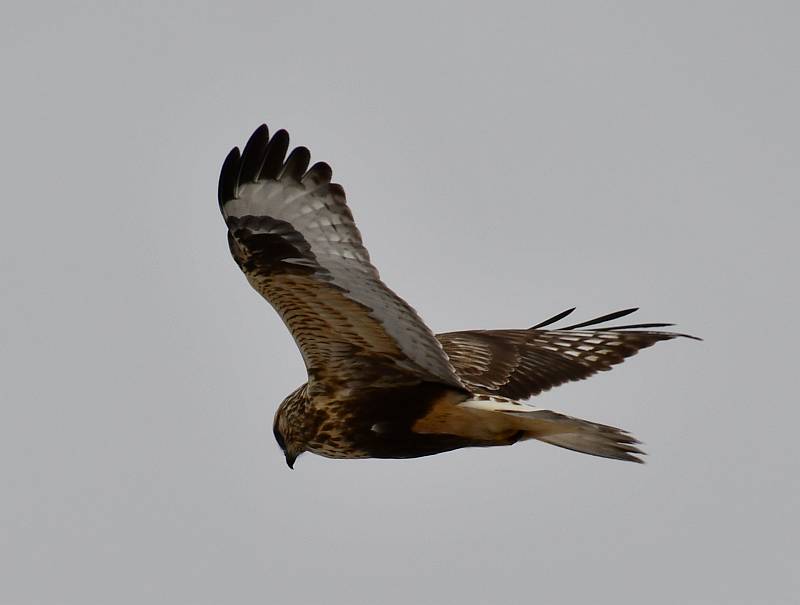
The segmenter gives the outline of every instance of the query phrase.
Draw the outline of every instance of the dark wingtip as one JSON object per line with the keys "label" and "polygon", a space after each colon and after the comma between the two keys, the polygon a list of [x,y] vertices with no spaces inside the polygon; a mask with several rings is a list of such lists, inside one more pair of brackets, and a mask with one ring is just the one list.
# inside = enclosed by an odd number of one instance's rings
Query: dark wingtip
{"label": "dark wingtip", "polygon": [[[248,140],[248,144],[254,140],[269,140],[269,133],[267,125],[263,123],[257,127],[251,135],[250,139]],[[246,145],[245,149],[248,147]]]}
{"label": "dark wingtip", "polygon": [[236,192],[238,184],[240,157],[240,152],[238,147],[234,147],[229,153],[223,163],[220,175],[218,190],[218,200],[221,210],[224,203],[236,197]]}
{"label": "dark wingtip", "polygon": [[312,179],[317,183],[330,183],[332,176],[332,168],[325,162],[317,162],[311,166],[303,177],[303,181],[308,178]]}
{"label": "dark wingtip", "polygon": [[529,328],[529,330],[535,330],[552,324],[560,320],[569,315],[577,309],[574,307],[564,311]]}
{"label": "dark wingtip", "polygon": [[[556,328],[559,330],[573,330],[593,326],[627,316],[639,310],[639,307],[633,307],[607,314],[600,317],[561,328]],[[654,328],[664,328],[676,325],[672,323],[654,322],[599,327],[588,330],[593,332],[600,331],[625,331],[632,330],[628,333],[636,333],[635,330],[648,330]],[[550,325],[560,320],[575,311],[575,306],[562,312],[528,329],[531,330],[536,330]],[[665,339],[681,337],[702,341],[702,338],[688,334],[671,332],[652,332],[647,332],[652,335],[659,334]]]}
{"label": "dark wingtip", "polygon": [[285,162],[279,178],[283,178],[287,176],[299,182],[306,171],[310,162],[310,153],[309,149],[303,146],[298,146],[291,151]]}
{"label": "dark wingtip", "polygon": [[639,310],[637,306],[636,308],[631,308],[607,314],[598,318],[590,320],[559,329],[564,330],[571,330],[590,326],[620,318],[631,314]]}
{"label": "dark wingtip", "polygon": [[260,172],[259,179],[273,179],[277,178],[283,165],[285,156],[289,146],[289,133],[284,129],[280,129],[274,133],[267,146],[266,153]]}
{"label": "dark wingtip", "polygon": [[676,324],[638,324],[640,325],[622,326],[616,326],[604,328],[598,328],[591,331],[624,331],[630,334],[647,334],[653,336],[661,336],[663,340],[678,338],[686,338],[698,341],[703,341],[702,338],[692,335],[684,333],[645,330],[647,331],[629,330],[631,328],[643,328],[669,326],[672,326]]}
{"label": "dark wingtip", "polygon": [[667,340],[677,338],[687,338],[703,342],[702,338],[688,334],[675,332],[651,331],[650,328],[670,327],[676,325],[672,323],[644,323],[642,324],[635,324],[619,326],[611,326],[596,328],[589,331],[596,332],[602,332],[617,331],[629,334],[646,334],[652,336],[659,336],[661,340]]}
{"label": "dark wingtip", "polygon": [[645,329],[656,328],[671,327],[675,325],[674,323],[663,323],[660,322],[656,323],[649,323],[631,324],[610,326],[598,328],[591,331],[618,331],[638,329]]}
{"label": "dark wingtip", "polygon": [[682,337],[702,342],[704,339],[700,337],[695,336],[683,333],[675,333],[674,335],[678,337]]}
{"label": "dark wingtip", "polygon": [[265,124],[261,124],[253,133],[247,142],[242,153],[242,158],[239,177],[239,183],[255,182],[258,178],[267,152],[267,145],[269,138],[268,128]]}

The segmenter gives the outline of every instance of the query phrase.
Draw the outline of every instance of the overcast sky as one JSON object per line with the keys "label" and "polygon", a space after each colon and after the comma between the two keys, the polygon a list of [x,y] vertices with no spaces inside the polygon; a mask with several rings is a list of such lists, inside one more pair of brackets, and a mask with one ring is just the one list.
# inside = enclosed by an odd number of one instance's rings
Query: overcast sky
{"label": "overcast sky", "polygon": [[[512,4],[261,2],[26,3],[4,8],[0,24],[2,95],[0,157],[3,173],[0,422],[0,604],[17,605],[286,603],[365,604],[451,603],[778,604],[795,602],[800,589],[797,363],[800,190],[800,9],[792,2],[533,3]],[[279,318],[247,284],[230,257],[215,197],[221,160],[262,122],[288,129],[293,140],[332,165],[384,280],[415,307],[434,330],[525,327],[575,305],[576,321],[630,306],[641,306],[639,321],[677,321],[679,329],[706,338],[660,343],[607,374],[552,390],[538,404],[630,430],[646,443],[648,465],[601,460],[538,443],[457,452],[411,461],[332,461],[306,454],[290,472],[272,436],[272,415],[284,396],[306,379],[301,358]]]}

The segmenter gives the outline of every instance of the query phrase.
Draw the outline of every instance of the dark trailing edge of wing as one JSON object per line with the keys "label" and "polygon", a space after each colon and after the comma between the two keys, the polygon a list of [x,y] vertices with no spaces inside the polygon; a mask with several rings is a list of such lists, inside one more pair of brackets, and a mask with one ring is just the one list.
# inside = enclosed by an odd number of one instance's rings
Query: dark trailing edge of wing
{"label": "dark trailing edge of wing", "polygon": [[[639,310],[639,307],[622,310],[604,315],[600,317],[564,327],[551,329],[566,331],[586,328],[627,316]],[[588,331],[619,331],[670,327],[676,325],[672,323],[656,322],[649,322],[647,323],[631,324],[612,326],[603,326],[590,328]],[[531,330],[537,330],[553,324],[571,314],[577,308],[573,307],[562,312],[528,329]],[[683,333],[673,333],[672,337],[684,337],[697,340],[702,340],[701,338]]]}

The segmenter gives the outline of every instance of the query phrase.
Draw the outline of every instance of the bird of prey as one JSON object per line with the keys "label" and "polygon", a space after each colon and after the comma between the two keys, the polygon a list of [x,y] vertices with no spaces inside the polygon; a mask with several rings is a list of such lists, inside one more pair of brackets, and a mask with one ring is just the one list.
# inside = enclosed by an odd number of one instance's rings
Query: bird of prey
{"label": "bird of prey", "polygon": [[275,308],[296,341],[308,371],[308,381],[283,400],[275,415],[274,434],[290,468],[303,451],[333,458],[417,458],[465,447],[510,445],[529,438],[599,457],[641,462],[638,441],[624,430],[537,407],[523,400],[568,381],[579,380],[612,367],[646,346],[685,335],[649,329],[672,325],[660,323],[597,327],[637,310],[628,309],[557,329],[545,329],[569,314],[572,308],[528,329],[460,331],[435,335],[408,304],[383,283],[367,252],[340,185],[332,182],[331,166],[321,161],[310,166],[310,151],[301,145],[289,152],[289,135],[282,129],[270,136],[266,124],[255,131],[241,152],[234,147],[222,165],[218,193],[219,205],[226,223],[231,254],[253,288]]}

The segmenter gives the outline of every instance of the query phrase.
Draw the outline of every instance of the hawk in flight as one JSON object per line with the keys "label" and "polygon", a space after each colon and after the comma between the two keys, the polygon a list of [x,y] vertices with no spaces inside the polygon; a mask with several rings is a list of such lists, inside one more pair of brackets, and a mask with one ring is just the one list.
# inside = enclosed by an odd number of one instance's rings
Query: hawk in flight
{"label": "hawk in flight", "polygon": [[426,456],[465,447],[507,445],[530,438],[595,456],[640,462],[637,440],[624,430],[533,406],[523,400],[568,381],[579,380],[611,367],[645,347],[683,335],[650,329],[672,324],[597,325],[628,315],[634,308],[557,329],[545,329],[572,312],[573,308],[525,330],[480,330],[433,334],[412,308],[383,283],[371,262],[340,185],[332,182],[331,166],[321,161],[310,166],[310,150],[301,146],[289,151],[289,135],[282,129],[270,136],[266,124],[255,131],[241,152],[234,147],[222,165],[218,194],[220,208],[227,226],[230,252],[251,285],[277,310],[300,348],[309,379],[282,402],[275,416],[274,433],[290,467],[303,451],[334,458],[408,458]]}

